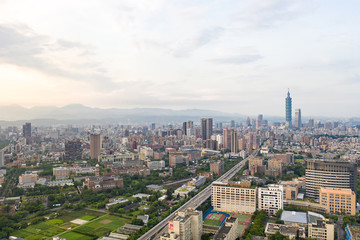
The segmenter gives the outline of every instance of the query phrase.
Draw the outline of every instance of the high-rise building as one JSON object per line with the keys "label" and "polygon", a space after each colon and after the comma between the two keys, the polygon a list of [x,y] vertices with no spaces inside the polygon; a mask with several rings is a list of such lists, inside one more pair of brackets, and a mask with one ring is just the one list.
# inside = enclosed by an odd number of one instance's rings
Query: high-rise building
{"label": "high-rise building", "polygon": [[192,209],[188,209],[184,211],[179,211],[173,220],[168,222],[168,233],[163,234],[160,238],[160,240],[201,240],[202,233],[203,231],[202,226],[203,216],[202,211],[197,211]]}
{"label": "high-rise building", "polygon": [[260,128],[262,126],[263,122],[263,114],[259,114],[256,122],[256,129]]}
{"label": "high-rise building", "polygon": [[237,133],[236,131],[232,131],[231,134],[231,152],[233,153],[237,153],[238,151],[238,142]]}
{"label": "high-rise building", "polygon": [[235,128],[235,121],[233,120],[230,121],[230,126],[231,128]]}
{"label": "high-rise building", "polygon": [[211,135],[212,135],[213,125],[213,119],[211,118],[202,118],[201,121],[201,129],[202,139],[205,140],[210,139]]}
{"label": "high-rise building", "polygon": [[31,123],[25,123],[23,126],[23,136],[24,136],[26,140],[26,144],[30,144],[31,143],[31,139],[32,133]]}
{"label": "high-rise building", "polygon": [[248,116],[246,120],[246,126],[251,126],[251,120],[249,116]]}
{"label": "high-rise building", "polygon": [[90,158],[93,159],[98,159],[98,157],[100,154],[101,143],[100,134],[91,134],[90,137]]}
{"label": "high-rise building", "polygon": [[286,127],[291,129],[292,127],[292,98],[290,97],[290,93],[288,90],[286,101]]}
{"label": "high-rise building", "polygon": [[193,128],[193,121],[187,121],[183,123],[183,130],[185,135],[191,135],[191,131]]}
{"label": "high-rise building", "polygon": [[305,176],[306,180],[305,184],[306,188],[306,196],[310,198],[319,199],[319,191],[321,187],[340,188],[348,188],[353,190],[356,195],[357,177],[356,168],[356,164],[351,162],[343,161],[316,159],[310,159],[306,161],[306,174]]}
{"label": "high-rise building", "polygon": [[276,214],[278,210],[283,209],[283,187],[280,185],[269,184],[266,188],[262,187],[258,189],[258,209],[260,210],[264,210],[269,214],[274,215]]}
{"label": "high-rise building", "polygon": [[221,182],[217,181],[213,183],[211,189],[211,203],[215,211],[236,212],[247,214],[251,214],[256,211],[257,203],[257,188],[251,188],[251,182],[248,181],[238,182],[225,181]]}
{"label": "high-rise building", "polygon": [[153,122],[151,125],[151,130],[155,130],[156,126],[155,122],[154,124]]}
{"label": "high-rise building", "polygon": [[310,128],[314,128],[315,124],[314,123],[314,119],[310,118],[308,122],[308,127]]}
{"label": "high-rise building", "polygon": [[301,114],[301,109],[295,109],[295,127],[298,129],[300,129],[302,125]]}
{"label": "high-rise building", "polygon": [[71,160],[73,161],[82,159],[82,144],[80,140],[78,139],[74,139],[76,140],[70,140],[65,142],[65,159],[67,160]]}
{"label": "high-rise building", "polygon": [[2,150],[0,150],[0,167],[3,167],[5,165],[4,158],[4,151]]}
{"label": "high-rise building", "polygon": [[231,134],[232,130],[227,129],[223,129],[223,148],[226,150],[231,149]]}

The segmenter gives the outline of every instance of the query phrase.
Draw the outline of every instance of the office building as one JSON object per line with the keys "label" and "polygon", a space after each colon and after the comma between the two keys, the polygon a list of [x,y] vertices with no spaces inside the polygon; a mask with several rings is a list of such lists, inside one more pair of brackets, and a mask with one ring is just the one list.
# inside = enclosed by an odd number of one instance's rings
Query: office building
{"label": "office building", "polygon": [[0,150],[0,167],[1,167],[5,166],[4,153],[4,151],[2,150]]}
{"label": "office building", "polygon": [[81,160],[82,158],[82,144],[80,140],[78,139],[74,140],[70,140],[65,142],[65,159],[74,161],[77,160]]}
{"label": "office building", "polygon": [[290,97],[290,93],[288,90],[287,97],[285,100],[286,102],[286,124],[285,126],[290,129],[292,128],[292,98]]}
{"label": "office building", "polygon": [[223,129],[223,146],[224,150],[230,150],[231,148],[231,134],[233,131],[234,130],[227,129]]}
{"label": "office building", "polygon": [[308,226],[308,238],[310,238],[320,240],[334,240],[335,230],[335,226],[334,224],[329,222],[330,221],[322,220],[317,220],[317,222],[315,223],[309,223]]}
{"label": "office building", "polygon": [[31,144],[32,131],[31,124],[32,123],[25,123],[23,126],[23,136],[26,140],[26,144]]}
{"label": "office building", "polygon": [[262,126],[263,122],[263,115],[261,114],[259,114],[256,122],[256,129],[258,129]]}
{"label": "office building", "polygon": [[210,139],[210,138],[212,134],[213,128],[213,119],[211,118],[202,118],[201,121],[201,129],[202,139],[205,140]]}
{"label": "office building", "polygon": [[334,214],[340,214],[355,215],[356,213],[356,197],[355,193],[351,189],[347,189],[331,188],[321,187],[319,192],[320,196],[319,200],[321,205],[326,206],[327,212],[327,213]]}
{"label": "office building", "polygon": [[258,190],[258,209],[261,210],[265,210],[268,214],[272,215],[276,214],[278,210],[283,209],[283,187],[280,185],[271,184],[266,187],[260,187]]}
{"label": "office building", "polygon": [[168,233],[163,234],[160,238],[162,240],[200,240],[203,232],[202,225],[203,216],[202,211],[197,211],[190,208],[184,211],[179,211],[173,220],[168,222]]}
{"label": "office building", "polygon": [[236,131],[232,131],[231,134],[231,152],[233,153],[237,153],[238,151],[238,142],[237,133]]}
{"label": "office building", "polygon": [[90,158],[93,159],[98,159],[98,157],[100,154],[101,143],[100,134],[91,134],[90,137]]}
{"label": "office building", "polygon": [[232,120],[230,122],[230,128],[235,128],[235,122],[236,121]]}
{"label": "office building", "polygon": [[315,199],[319,199],[319,191],[321,187],[342,188],[349,188],[353,190],[356,195],[357,178],[356,169],[356,164],[350,162],[344,161],[334,160],[314,159],[310,159],[306,161],[306,170],[305,174],[306,182],[306,196]]}
{"label": "office building", "polygon": [[308,127],[310,128],[314,128],[315,124],[314,123],[314,119],[310,118],[308,121]]}
{"label": "office building", "polygon": [[192,135],[191,133],[194,127],[193,122],[194,121],[185,121],[187,122],[183,122],[183,131],[185,135]]}
{"label": "office building", "polygon": [[155,130],[156,126],[155,122],[154,124],[153,122],[151,125],[151,130]]}
{"label": "office building", "polygon": [[256,211],[257,201],[257,188],[251,188],[251,182],[247,181],[239,182],[225,181],[221,182],[217,181],[213,183],[211,189],[211,203],[215,211],[236,212],[246,214],[251,214]]}
{"label": "office building", "polygon": [[301,109],[295,109],[295,128],[300,129],[302,125],[301,114]]}

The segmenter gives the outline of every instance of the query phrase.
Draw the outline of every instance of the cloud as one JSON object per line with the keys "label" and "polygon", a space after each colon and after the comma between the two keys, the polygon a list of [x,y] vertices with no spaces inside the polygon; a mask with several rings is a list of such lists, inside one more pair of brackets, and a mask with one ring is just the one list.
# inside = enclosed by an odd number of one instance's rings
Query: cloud
{"label": "cloud", "polygon": [[257,61],[263,58],[263,56],[256,54],[252,54],[254,55],[245,55],[230,57],[218,58],[212,59],[209,61],[218,64],[232,64],[234,65],[245,64]]}
{"label": "cloud", "polygon": [[36,33],[31,29],[24,25],[10,25],[0,24],[0,63],[9,64],[31,69],[53,76],[66,78],[75,81],[80,81],[92,84],[101,89],[103,88],[112,89],[115,85],[111,79],[105,74],[100,64],[92,60],[88,57],[92,51],[90,47],[77,42],[62,40],[63,39],[54,40],[46,36],[40,35]]}
{"label": "cloud", "polygon": [[178,42],[178,46],[175,46],[175,48],[173,48],[173,55],[176,57],[188,57],[194,52],[198,49],[206,45],[207,45],[216,40],[222,35],[225,29],[222,27],[216,26],[215,26],[208,28],[204,29],[198,33],[198,35],[192,38],[186,39],[182,41]]}
{"label": "cloud", "polygon": [[281,24],[293,19],[297,18],[304,9],[307,3],[307,0],[271,0],[263,1],[252,1],[252,4],[248,7],[236,12],[233,16],[233,20],[238,21],[247,27],[254,28],[264,28],[273,27]]}

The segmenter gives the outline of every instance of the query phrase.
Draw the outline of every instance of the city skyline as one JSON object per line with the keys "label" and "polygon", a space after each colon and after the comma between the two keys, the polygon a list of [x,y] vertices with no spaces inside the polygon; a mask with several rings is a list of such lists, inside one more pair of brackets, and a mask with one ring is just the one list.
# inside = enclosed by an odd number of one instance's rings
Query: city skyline
{"label": "city skyline", "polygon": [[268,116],[283,116],[283,94],[289,87],[294,100],[293,109],[301,108],[304,116],[360,117],[358,90],[360,86],[358,69],[360,32],[356,23],[360,20],[357,13],[360,3],[356,1],[341,3],[334,1],[288,1],[284,0],[258,1],[236,1],[176,2],[160,1],[79,1],[75,2],[65,1],[58,2],[38,1],[0,1],[0,73],[3,93],[0,98],[1,106],[17,104],[24,107],[41,106],[63,106],[76,103],[99,108],[146,108],[205,109],[250,115],[261,113]]}

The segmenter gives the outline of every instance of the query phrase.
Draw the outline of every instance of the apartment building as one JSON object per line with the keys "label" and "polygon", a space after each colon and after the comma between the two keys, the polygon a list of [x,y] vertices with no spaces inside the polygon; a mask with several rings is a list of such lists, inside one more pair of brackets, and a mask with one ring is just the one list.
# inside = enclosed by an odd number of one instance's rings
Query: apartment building
{"label": "apartment building", "polygon": [[212,183],[212,194],[211,201],[215,211],[236,212],[247,214],[251,214],[256,211],[257,199],[257,188],[252,188],[250,181],[237,182],[225,181],[221,182],[217,181]]}
{"label": "apartment building", "polygon": [[221,175],[224,171],[224,162],[222,161],[218,161],[216,162],[210,163],[210,172],[216,175]]}
{"label": "apartment building", "polygon": [[262,187],[258,189],[258,209],[261,210],[265,210],[268,214],[273,215],[275,215],[278,210],[283,209],[283,187],[280,185],[271,184],[266,187]]}

